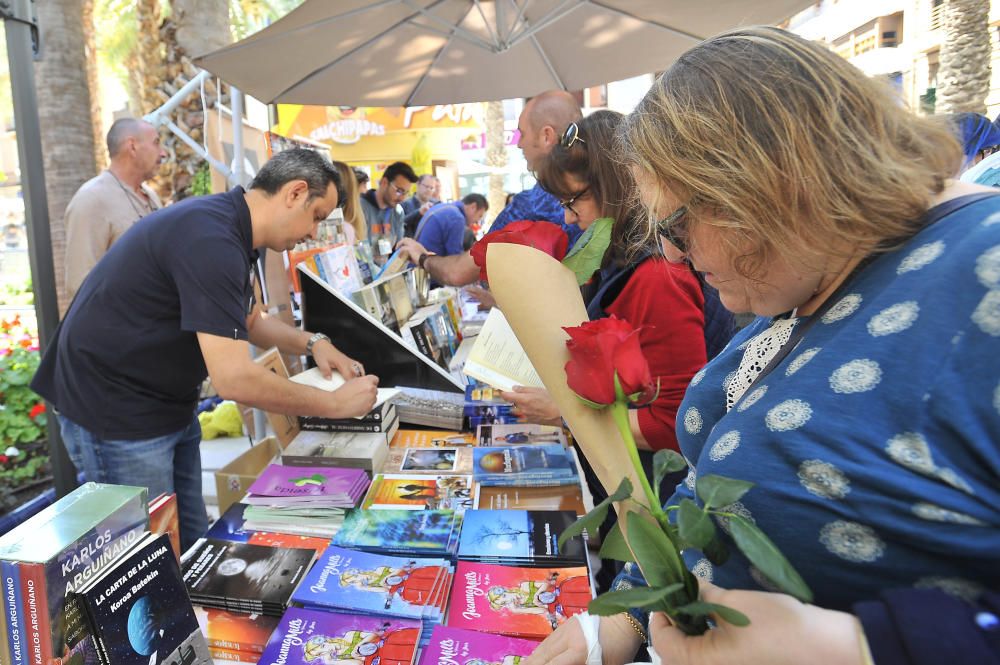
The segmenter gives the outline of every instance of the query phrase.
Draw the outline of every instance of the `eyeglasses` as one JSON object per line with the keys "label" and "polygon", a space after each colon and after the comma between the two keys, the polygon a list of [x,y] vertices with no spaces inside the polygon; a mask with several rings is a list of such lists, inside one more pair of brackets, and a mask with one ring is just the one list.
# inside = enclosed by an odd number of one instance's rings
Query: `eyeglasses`
{"label": "eyeglasses", "polygon": [[665,239],[670,243],[679,251],[684,254],[688,254],[687,235],[687,231],[686,224],[679,221],[689,212],[687,206],[681,206],[667,217],[657,222],[656,227],[656,232],[660,237]]}
{"label": "eyeglasses", "polygon": [[409,192],[409,188],[401,188],[394,185],[392,185],[392,189],[394,190],[397,195],[401,196],[405,195]]}
{"label": "eyeglasses", "polygon": [[585,144],[586,142],[580,135],[579,127],[576,122],[571,122],[566,129],[560,141],[560,145],[567,150],[571,148],[578,141]]}
{"label": "eyeglasses", "polygon": [[579,216],[579,214],[573,207],[574,203],[589,191],[589,185],[582,190],[571,197],[571,198],[559,201],[560,205],[571,212],[575,215]]}

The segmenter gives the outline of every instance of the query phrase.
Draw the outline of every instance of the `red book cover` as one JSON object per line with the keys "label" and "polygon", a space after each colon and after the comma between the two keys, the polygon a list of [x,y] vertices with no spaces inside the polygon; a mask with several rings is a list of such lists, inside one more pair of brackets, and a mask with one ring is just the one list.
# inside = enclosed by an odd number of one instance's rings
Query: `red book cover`
{"label": "red book cover", "polygon": [[230,651],[257,654],[250,662],[256,662],[272,633],[279,623],[279,618],[270,616],[235,613],[219,609],[195,606],[194,610],[200,626],[210,648],[218,648]]}
{"label": "red book cover", "polygon": [[24,631],[28,657],[27,665],[49,665],[52,658],[50,623],[46,591],[45,567],[41,564],[20,562],[19,565]]}
{"label": "red book cover", "polygon": [[173,551],[178,561],[180,561],[181,551],[179,532],[179,516],[176,495],[172,494],[167,495],[161,494],[149,503],[150,531],[158,535],[167,534]]}
{"label": "red book cover", "polygon": [[286,548],[314,549],[320,555],[330,544],[330,539],[326,538],[306,536],[273,532],[249,532],[248,543],[252,544]]}
{"label": "red book cover", "polygon": [[532,568],[475,563],[460,561],[455,573],[447,624],[452,627],[472,629],[518,637],[542,639],[572,616],[584,611],[593,596],[586,567],[552,568]]}

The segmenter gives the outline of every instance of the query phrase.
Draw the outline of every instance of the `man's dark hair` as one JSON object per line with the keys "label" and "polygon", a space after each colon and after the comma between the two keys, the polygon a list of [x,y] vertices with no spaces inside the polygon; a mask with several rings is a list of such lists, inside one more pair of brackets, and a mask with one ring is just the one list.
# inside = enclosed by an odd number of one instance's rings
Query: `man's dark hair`
{"label": "man's dark hair", "polygon": [[391,183],[399,176],[403,176],[411,183],[417,183],[418,177],[410,166],[404,162],[393,162],[384,172],[382,177],[386,179]]}
{"label": "man's dark hair", "polygon": [[481,209],[488,210],[489,206],[487,199],[483,195],[476,193],[471,193],[462,198],[463,204],[472,204]]}
{"label": "man's dark hair", "polygon": [[120,118],[114,122],[109,130],[106,138],[109,157],[115,157],[123,147],[125,142],[128,138],[137,137],[142,127],[146,123],[141,120],[133,118]]}
{"label": "man's dark hair", "polygon": [[369,182],[370,178],[368,174],[362,169],[358,167],[353,167],[353,170],[357,183],[359,186],[365,183]]}
{"label": "man's dark hair", "polygon": [[276,194],[285,184],[294,180],[303,180],[307,183],[309,192],[308,201],[326,195],[329,185],[333,184],[337,191],[339,201],[343,201],[345,195],[339,172],[327,159],[311,149],[295,148],[278,153],[265,163],[250,184],[248,188],[261,190],[269,196]]}

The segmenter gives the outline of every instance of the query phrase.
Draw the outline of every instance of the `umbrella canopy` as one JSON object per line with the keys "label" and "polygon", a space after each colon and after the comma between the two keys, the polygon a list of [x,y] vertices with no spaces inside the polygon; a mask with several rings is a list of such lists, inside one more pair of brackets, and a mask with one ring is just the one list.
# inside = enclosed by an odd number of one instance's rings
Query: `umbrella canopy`
{"label": "umbrella canopy", "polygon": [[550,89],[576,90],[665,68],[683,52],[706,37],[739,25],[772,24],[813,3],[806,0],[721,0],[696,2],[685,0],[309,0],[274,24],[242,41],[196,59],[197,64],[266,103],[361,106],[410,106],[482,101],[531,96]]}

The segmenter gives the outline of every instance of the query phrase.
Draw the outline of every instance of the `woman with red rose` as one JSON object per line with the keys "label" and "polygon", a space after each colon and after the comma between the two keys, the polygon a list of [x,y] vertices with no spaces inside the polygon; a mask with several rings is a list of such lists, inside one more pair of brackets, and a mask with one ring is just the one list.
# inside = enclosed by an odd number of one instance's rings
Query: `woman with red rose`
{"label": "woman with red rose", "polygon": [[[727,559],[691,546],[683,551],[686,566],[703,581],[701,601],[741,611],[751,623],[743,628],[722,621],[701,636],[686,636],[657,612],[648,619],[640,607],[619,616],[568,620],[525,663],[626,663],[646,634],[666,663],[687,665],[824,663],[885,665],[1000,662],[1000,353],[1000,198],[995,190],[954,181],[963,154],[946,121],[912,115],[884,81],[871,78],[823,46],[774,27],[754,27],[725,32],[694,47],[668,69],[622,125],[624,152],[650,213],[649,234],[661,237],[668,259],[689,262],[714,286],[727,308],[759,315],[692,382],[679,411],[678,438],[690,473],[668,502],[667,511],[691,501],[705,506],[699,481],[714,476],[737,478],[755,485],[716,519],[731,553]],[[813,592],[812,604],[775,592],[762,572],[731,545],[740,541],[732,525],[751,521],[768,535]],[[645,581],[630,564],[615,585],[632,590]]]}

